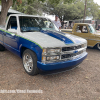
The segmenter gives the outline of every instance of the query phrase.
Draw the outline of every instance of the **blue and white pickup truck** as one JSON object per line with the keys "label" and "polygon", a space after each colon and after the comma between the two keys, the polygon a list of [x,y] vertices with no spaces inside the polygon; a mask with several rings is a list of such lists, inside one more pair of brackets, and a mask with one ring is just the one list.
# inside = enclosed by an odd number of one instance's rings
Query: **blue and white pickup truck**
{"label": "blue and white pickup truck", "polygon": [[44,17],[26,15],[13,14],[9,16],[6,24],[4,28],[2,26],[0,29],[0,51],[4,51],[5,49],[5,48],[14,53],[22,58],[23,62],[23,66],[26,72],[30,75],[34,75],[40,72],[46,72],[48,73],[54,71],[62,71],[67,70],[73,68],[79,64],[86,58],[87,54],[86,50],[87,46],[87,42],[85,39],[72,35],[60,32],[54,24],[48,19]]}

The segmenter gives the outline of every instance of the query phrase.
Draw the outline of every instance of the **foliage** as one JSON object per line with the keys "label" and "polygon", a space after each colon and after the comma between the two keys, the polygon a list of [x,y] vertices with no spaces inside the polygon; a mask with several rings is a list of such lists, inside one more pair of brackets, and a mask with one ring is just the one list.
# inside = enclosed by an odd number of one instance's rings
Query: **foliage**
{"label": "foliage", "polygon": [[[46,0],[24,0],[25,4],[24,6],[23,4],[24,8],[20,5],[23,5],[20,3],[24,1],[22,0],[0,0],[2,8],[1,10],[0,19],[0,25],[5,25],[5,22],[8,10],[9,10],[9,8],[15,4],[19,6],[16,6],[17,9],[22,10],[24,10],[22,11],[29,14],[33,14],[34,13],[32,12],[37,13],[37,8],[41,8],[40,7],[39,3],[41,3]],[[60,0],[49,0],[50,2],[56,4],[57,6],[57,2],[58,4]],[[71,0],[64,0],[64,2],[67,1],[73,1]],[[38,9],[39,12],[42,10]],[[37,4],[35,3],[32,2],[37,2]],[[24,9],[21,9],[22,8]]]}
{"label": "foliage", "polygon": [[[23,13],[30,14],[42,14],[42,12],[44,12],[48,14],[52,14],[57,15],[59,16],[60,20],[69,20],[82,19],[84,15],[84,10],[85,0],[4,0],[0,0],[1,4],[6,3],[7,6],[7,1],[11,2],[11,1],[13,1],[13,4],[11,3],[9,7],[11,6],[13,6],[13,7],[14,9],[19,11]],[[100,17],[100,6],[99,6],[92,1],[94,0],[87,0],[87,3],[86,16],[93,16],[93,19],[97,19],[98,17],[100,20],[99,15]],[[1,14],[2,14],[2,16],[0,15],[2,18],[2,20],[0,17],[0,24],[4,19],[5,21],[5,18],[3,19],[3,16],[6,15],[7,10],[9,9],[4,6],[2,10],[3,10]],[[5,14],[2,13],[5,12]],[[6,9],[6,12],[5,11]]]}
{"label": "foliage", "polygon": [[[22,0],[22,3],[19,5],[17,3],[14,3],[14,5],[13,5],[13,9],[17,10],[23,13],[26,13],[26,14],[42,14],[44,9],[46,9],[47,7],[43,7],[47,5],[47,2],[49,2],[51,5],[56,6],[60,3],[72,2],[73,0],[28,0],[28,1],[27,0]],[[30,2],[29,2],[30,1]],[[42,2],[41,2],[42,1]]]}
{"label": "foliage", "polygon": [[[75,0],[75,1],[69,4],[70,3],[63,4],[65,3],[59,2],[60,3],[56,6],[53,4],[52,4],[48,1],[45,5],[43,9],[43,11],[50,14],[54,14],[59,16],[62,21],[62,17],[64,20],[69,20],[82,19],[84,15],[85,1],[86,0]],[[87,3],[86,16],[93,16],[93,19],[97,19],[98,17],[98,11],[99,13],[100,6],[99,6],[92,1],[94,0],[87,0]]]}
{"label": "foliage", "polygon": [[100,9],[98,13],[98,18],[96,19],[100,19]]}
{"label": "foliage", "polygon": [[93,19],[97,19],[99,15],[98,13],[100,10],[100,6],[97,4],[92,1],[94,0],[89,0],[87,3],[87,13],[85,13],[89,16],[93,16]]}
{"label": "foliage", "polygon": [[30,15],[34,14],[32,15],[37,14],[41,14],[42,12],[41,7],[42,5],[40,4],[42,3],[36,0],[34,0],[32,3],[28,4],[30,3],[26,0],[22,0],[22,3],[19,5],[15,3],[14,5],[13,3],[13,9],[14,9],[26,14],[32,14]]}

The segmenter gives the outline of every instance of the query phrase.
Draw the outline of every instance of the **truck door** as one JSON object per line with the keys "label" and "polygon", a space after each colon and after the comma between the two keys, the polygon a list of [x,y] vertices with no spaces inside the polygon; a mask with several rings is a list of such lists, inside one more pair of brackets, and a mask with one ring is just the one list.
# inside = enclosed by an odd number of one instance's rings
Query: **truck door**
{"label": "truck door", "polygon": [[93,26],[90,24],[89,26],[88,24],[89,33],[89,37],[88,42],[89,40],[88,45],[89,46],[93,47],[96,43],[97,45],[98,40],[97,42],[98,39],[97,39],[95,34],[96,32]]}
{"label": "truck door", "polygon": [[75,29],[73,34],[86,39],[88,43],[89,35],[87,25],[77,25]]}
{"label": "truck door", "polygon": [[18,49],[18,37],[16,36],[17,32],[16,34],[14,33],[9,32],[8,29],[13,29],[17,30],[17,18],[15,16],[11,16],[8,22],[8,24],[5,32],[3,32],[4,40],[4,44],[6,48],[13,52],[17,51]]}

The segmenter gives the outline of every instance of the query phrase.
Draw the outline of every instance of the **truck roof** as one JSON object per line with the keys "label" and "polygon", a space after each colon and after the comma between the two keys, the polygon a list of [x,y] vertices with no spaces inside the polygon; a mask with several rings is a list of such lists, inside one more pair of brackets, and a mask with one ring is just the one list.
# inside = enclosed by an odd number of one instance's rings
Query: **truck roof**
{"label": "truck roof", "polygon": [[9,16],[14,16],[18,17],[21,16],[34,17],[38,17],[50,19],[44,16],[34,15],[21,14],[12,14]]}
{"label": "truck roof", "polygon": [[73,24],[85,25],[87,24],[88,25],[91,23],[75,23]]}

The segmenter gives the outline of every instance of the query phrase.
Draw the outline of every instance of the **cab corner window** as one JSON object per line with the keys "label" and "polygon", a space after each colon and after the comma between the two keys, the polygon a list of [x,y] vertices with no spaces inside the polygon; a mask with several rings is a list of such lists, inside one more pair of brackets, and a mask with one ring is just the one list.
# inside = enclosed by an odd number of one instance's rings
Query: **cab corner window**
{"label": "cab corner window", "polygon": [[85,26],[81,25],[78,25],[76,29],[76,32],[79,33],[88,33],[87,26],[83,25]]}

